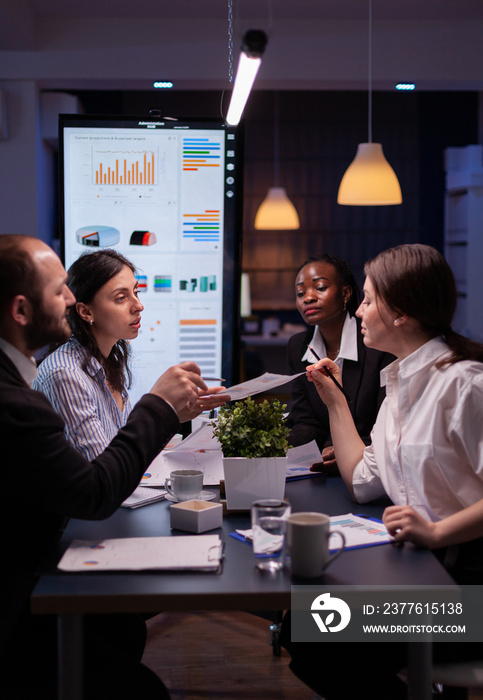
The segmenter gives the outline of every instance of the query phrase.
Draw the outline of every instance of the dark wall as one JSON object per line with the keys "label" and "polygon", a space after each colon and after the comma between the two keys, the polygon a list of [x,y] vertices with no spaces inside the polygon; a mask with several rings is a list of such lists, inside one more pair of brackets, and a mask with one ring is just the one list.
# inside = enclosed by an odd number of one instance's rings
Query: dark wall
{"label": "dark wall", "polygon": [[[444,148],[451,146],[463,146],[478,142],[478,93],[458,92],[397,93],[377,92],[373,94],[373,141],[382,143],[385,155],[399,178],[403,195],[403,205],[380,207],[349,207],[336,204],[337,190],[343,174],[355,155],[358,143],[368,141],[368,97],[366,92],[285,91],[278,93],[280,180],[300,213],[301,229],[295,232],[260,232],[253,229],[255,214],[269,187],[274,185],[274,126],[275,104],[274,93],[254,91],[245,110],[244,225],[243,268],[250,272],[254,308],[261,310],[294,309],[293,283],[295,271],[307,256],[325,251],[349,261],[360,283],[364,262],[385,248],[402,243],[424,242],[443,250],[444,218]],[[218,92],[81,92],[77,93],[87,113],[148,115],[150,108],[160,109],[165,116],[218,116],[227,109],[229,95]]]}

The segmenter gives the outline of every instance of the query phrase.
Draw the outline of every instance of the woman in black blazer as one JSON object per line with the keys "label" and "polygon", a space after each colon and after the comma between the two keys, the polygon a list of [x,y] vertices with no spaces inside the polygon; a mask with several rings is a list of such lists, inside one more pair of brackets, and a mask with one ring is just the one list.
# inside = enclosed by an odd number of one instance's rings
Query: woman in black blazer
{"label": "woman in black blazer", "polygon": [[[342,376],[344,389],[351,398],[350,407],[358,432],[367,442],[379,408],[385,395],[384,389],[380,387],[380,370],[394,359],[392,355],[365,347],[360,330],[360,321],[354,315],[359,303],[359,291],[353,275],[348,264],[328,254],[310,258],[299,269],[295,283],[295,290],[297,307],[303,319],[311,328],[290,338],[287,351],[290,373],[302,372],[317,359],[308,347],[312,347],[320,358],[327,357],[342,365]],[[301,445],[315,439],[322,452],[324,465],[319,468],[325,472],[332,473],[337,471],[333,449],[331,445],[328,411],[318,395],[313,384],[303,375],[292,382],[292,397],[289,408],[288,425],[291,429],[289,443],[293,446]]]}

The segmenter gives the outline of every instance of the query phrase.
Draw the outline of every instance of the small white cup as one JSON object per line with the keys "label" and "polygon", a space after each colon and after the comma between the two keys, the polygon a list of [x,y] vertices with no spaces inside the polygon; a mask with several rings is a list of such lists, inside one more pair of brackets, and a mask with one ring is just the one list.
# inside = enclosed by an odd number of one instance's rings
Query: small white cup
{"label": "small white cup", "polygon": [[329,564],[335,560],[342,552],[345,546],[345,537],[340,531],[335,532],[341,537],[342,542],[340,548],[330,556],[328,545],[330,534],[330,519],[327,515],[316,512],[298,512],[287,516],[287,546],[291,564],[291,571],[294,576],[309,578],[320,577]]}
{"label": "small white cup", "polygon": [[169,477],[165,481],[165,488],[170,495],[180,502],[196,499],[200,496],[203,486],[203,472],[198,470],[176,470],[171,472]]}

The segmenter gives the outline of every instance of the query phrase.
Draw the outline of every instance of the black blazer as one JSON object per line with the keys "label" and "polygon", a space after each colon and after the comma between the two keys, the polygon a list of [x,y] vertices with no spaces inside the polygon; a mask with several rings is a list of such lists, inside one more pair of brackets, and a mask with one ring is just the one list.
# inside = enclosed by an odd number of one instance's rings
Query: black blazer
{"label": "black blazer", "polygon": [[[367,443],[380,406],[385,396],[385,390],[380,387],[380,371],[395,359],[392,355],[365,347],[360,329],[360,320],[356,318],[358,326],[358,362],[343,360],[342,381],[344,388],[352,400],[349,405],[357,429],[363,440]],[[312,383],[307,380],[304,375],[292,381],[292,396],[289,407],[288,425],[291,429],[289,443],[293,446],[304,444],[315,439],[320,449],[331,444],[328,411]],[[287,351],[290,373],[302,372],[311,363],[301,361],[313,336],[313,327],[306,331],[292,336],[289,341]]]}
{"label": "black blazer", "polygon": [[102,454],[90,463],[64,438],[64,423],[42,393],[33,390],[26,384],[10,359],[0,350],[0,469],[2,488],[2,504],[0,510],[4,572],[0,578],[0,648],[6,642],[23,609],[27,607],[30,592],[35,582],[36,569],[56,543],[67,518],[72,517],[91,520],[104,519],[113,513],[138,484],[146,468],[180,426],[177,416],[164,400],[151,394],[143,396],[133,410],[126,424]]}

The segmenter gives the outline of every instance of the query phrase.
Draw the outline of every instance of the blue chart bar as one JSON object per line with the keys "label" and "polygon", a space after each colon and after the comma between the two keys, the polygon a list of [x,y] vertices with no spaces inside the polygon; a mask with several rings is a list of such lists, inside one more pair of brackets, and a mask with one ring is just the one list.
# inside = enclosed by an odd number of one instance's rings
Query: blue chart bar
{"label": "blue chart bar", "polygon": [[183,229],[182,233],[183,238],[192,239],[197,242],[218,242],[220,239],[220,210],[207,210],[198,214],[184,214]]}
{"label": "blue chart bar", "polygon": [[196,172],[201,168],[220,168],[220,158],[221,146],[219,142],[210,140],[209,138],[200,138],[188,137],[183,139],[183,171],[191,171]]}

